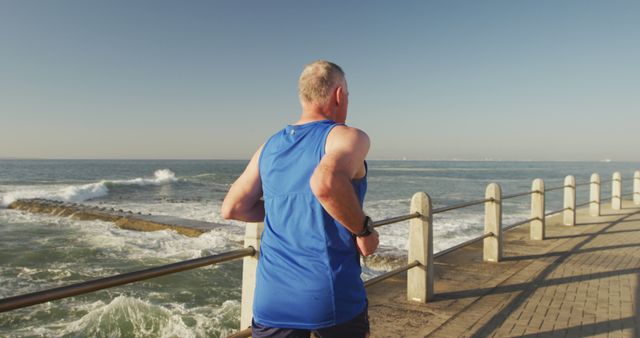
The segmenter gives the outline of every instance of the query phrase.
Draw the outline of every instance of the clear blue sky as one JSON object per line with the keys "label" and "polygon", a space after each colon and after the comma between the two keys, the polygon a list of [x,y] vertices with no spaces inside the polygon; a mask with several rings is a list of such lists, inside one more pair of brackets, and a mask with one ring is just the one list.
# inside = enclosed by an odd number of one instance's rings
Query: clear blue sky
{"label": "clear blue sky", "polygon": [[597,160],[604,159],[640,161],[640,2],[636,1],[138,1],[0,1],[0,157],[65,158],[248,158],[269,134],[296,120],[299,110],[295,83],[304,64],[317,59],[330,59],[346,70],[350,93],[349,123],[368,132],[372,140],[371,159],[432,159]]}

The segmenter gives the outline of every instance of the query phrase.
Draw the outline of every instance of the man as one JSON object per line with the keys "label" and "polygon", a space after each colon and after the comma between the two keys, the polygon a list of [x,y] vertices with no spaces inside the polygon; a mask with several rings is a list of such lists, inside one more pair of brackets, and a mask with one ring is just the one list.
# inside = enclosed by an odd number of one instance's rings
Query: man
{"label": "man", "polygon": [[272,136],[254,155],[244,172],[231,187],[222,205],[222,214],[224,218],[253,222],[264,221],[265,226],[262,238],[257,272],[252,325],[253,337],[310,337],[310,331],[321,337],[367,337],[369,330],[366,295],[362,281],[359,254],[366,256],[372,254],[378,246],[378,234],[371,226],[371,219],[364,214],[362,206],[366,189],[366,157],[370,145],[368,136],[360,130],[345,125],[349,96],[344,71],[335,64],[325,61],[317,61],[305,66],[299,80],[299,95],[302,107],[300,119]]}

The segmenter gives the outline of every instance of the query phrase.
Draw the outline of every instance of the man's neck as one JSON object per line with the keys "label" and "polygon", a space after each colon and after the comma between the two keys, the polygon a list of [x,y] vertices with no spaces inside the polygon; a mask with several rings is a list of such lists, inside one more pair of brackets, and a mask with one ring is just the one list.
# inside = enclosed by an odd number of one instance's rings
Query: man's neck
{"label": "man's neck", "polygon": [[335,120],[333,114],[319,107],[312,107],[304,109],[302,113],[299,120],[294,124],[298,125],[317,121],[326,120]]}

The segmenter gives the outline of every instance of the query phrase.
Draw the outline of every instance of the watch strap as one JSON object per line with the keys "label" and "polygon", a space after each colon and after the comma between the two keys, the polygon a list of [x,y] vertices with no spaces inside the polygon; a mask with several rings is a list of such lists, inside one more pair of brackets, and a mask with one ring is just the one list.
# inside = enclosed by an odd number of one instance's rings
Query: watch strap
{"label": "watch strap", "polygon": [[364,237],[369,236],[372,232],[372,221],[370,217],[366,215],[363,226],[363,230],[360,232],[355,234],[357,238],[358,237]]}

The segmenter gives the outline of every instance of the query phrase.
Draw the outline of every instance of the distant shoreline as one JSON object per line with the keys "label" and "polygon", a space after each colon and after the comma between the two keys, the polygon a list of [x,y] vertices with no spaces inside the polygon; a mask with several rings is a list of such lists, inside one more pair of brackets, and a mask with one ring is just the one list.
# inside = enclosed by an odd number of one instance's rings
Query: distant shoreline
{"label": "distant shoreline", "polygon": [[[519,159],[433,159],[409,159],[397,158],[391,159],[377,158],[373,158],[366,161],[375,162],[391,161],[402,162],[537,162],[542,163],[546,162],[561,163],[640,163],[640,160],[636,161],[630,160],[547,160]],[[244,159],[217,158],[203,159],[186,159],[164,158],[135,159],[133,158],[30,158],[8,157],[0,157],[0,161],[83,161],[239,161],[248,162],[250,158]]]}

